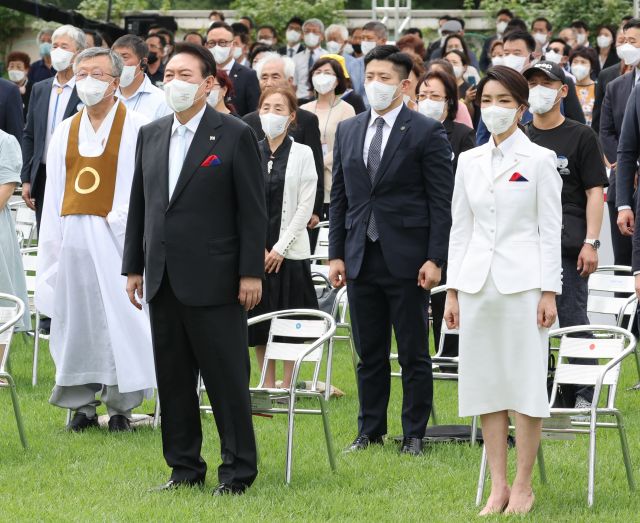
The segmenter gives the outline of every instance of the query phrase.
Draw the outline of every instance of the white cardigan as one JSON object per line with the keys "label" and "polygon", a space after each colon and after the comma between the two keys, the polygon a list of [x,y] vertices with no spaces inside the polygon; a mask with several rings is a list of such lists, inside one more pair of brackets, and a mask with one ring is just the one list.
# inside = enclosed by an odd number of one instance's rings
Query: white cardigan
{"label": "white cardigan", "polygon": [[279,238],[273,249],[286,258],[294,260],[308,259],[311,255],[309,237],[307,230],[307,225],[312,215],[315,200],[317,185],[317,173],[312,150],[307,145],[292,142],[285,174],[280,231]]}

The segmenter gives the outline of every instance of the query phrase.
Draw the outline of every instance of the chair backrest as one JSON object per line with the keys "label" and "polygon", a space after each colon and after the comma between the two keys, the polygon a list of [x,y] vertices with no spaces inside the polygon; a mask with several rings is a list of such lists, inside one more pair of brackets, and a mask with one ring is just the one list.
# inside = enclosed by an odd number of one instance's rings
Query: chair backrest
{"label": "chair backrest", "polygon": [[22,248],[21,250],[21,254],[27,287],[27,291],[30,298],[34,296],[36,285],[36,272],[38,247]]}
{"label": "chair backrest", "polygon": [[[560,344],[552,394],[550,401],[552,406],[555,401],[558,385],[573,385],[592,386],[596,387],[594,398],[598,397],[601,386],[608,386],[607,406],[613,408],[622,359],[633,352],[636,341],[634,336],[628,331],[619,327],[599,325],[569,327],[550,331],[550,338],[560,339]],[[568,358],[577,359],[593,359],[598,360],[598,365],[569,363]],[[600,383],[598,383],[605,369],[607,371]]]}
{"label": "chair backrest", "polygon": [[[436,353],[432,358],[443,358],[442,353],[444,349],[446,336],[458,336],[460,332],[456,329],[449,329],[446,324],[443,318],[441,325],[440,336],[439,340],[434,340],[436,348]],[[446,293],[447,290],[446,285],[442,285],[436,287],[432,289],[430,295],[433,296],[442,293]]]}
{"label": "chair backrest", "polygon": [[34,211],[28,208],[24,202],[14,202],[11,206],[12,210],[16,210],[14,215],[16,231],[22,238],[22,246],[27,247],[35,242],[36,234],[36,216]]}
{"label": "chair backrest", "polygon": [[10,294],[0,293],[0,346],[4,346],[4,350],[0,359],[0,372],[4,372],[9,353],[11,341],[16,323],[23,317],[25,304],[18,298]]}
{"label": "chair backrest", "polygon": [[315,228],[318,230],[318,236],[314,253],[312,259],[312,264],[317,264],[321,261],[329,259],[329,221],[324,221],[317,224]]}
{"label": "chair backrest", "polygon": [[[264,321],[271,320],[270,330],[266,347],[263,367],[259,387],[262,387],[266,377],[267,367],[270,361],[278,361],[308,362],[314,364],[313,381],[313,386],[315,390],[323,358],[325,344],[335,332],[336,326],[335,320],[328,314],[318,310],[302,309],[292,309],[266,314],[249,319],[248,324],[252,325]],[[331,386],[329,381],[328,382],[327,387]],[[333,357],[330,353],[329,358]],[[330,380],[330,376],[326,378]]]}
{"label": "chair backrest", "polygon": [[588,283],[589,293],[587,307],[587,312],[591,314],[602,315],[611,317],[615,325],[629,329],[635,320],[637,301],[631,298],[635,296],[635,282],[631,267],[625,266],[601,266],[594,273],[590,275]]}
{"label": "chair backrest", "polygon": [[336,295],[333,307],[332,313],[332,317],[340,324],[348,324],[347,317],[349,309],[348,300],[347,287],[345,286],[340,289]]}

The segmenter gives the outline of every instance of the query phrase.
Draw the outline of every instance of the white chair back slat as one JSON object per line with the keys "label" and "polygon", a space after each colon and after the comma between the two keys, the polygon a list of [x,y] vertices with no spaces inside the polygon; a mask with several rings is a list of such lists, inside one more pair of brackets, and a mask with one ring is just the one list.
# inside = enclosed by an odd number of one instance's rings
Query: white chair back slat
{"label": "white chair back slat", "polygon": [[[560,385],[564,384],[579,385],[595,385],[605,366],[600,365],[561,364],[556,370],[556,383]],[[620,370],[620,364],[609,371],[605,376],[603,381],[603,385],[613,385],[617,383]]]}
{"label": "white chair back slat", "polygon": [[30,224],[36,224],[36,215],[34,211],[25,206],[19,206],[16,210],[16,221],[21,223]]}
{"label": "white chair back slat", "polygon": [[22,255],[22,259],[23,265],[24,270],[28,272],[35,272],[37,264],[37,257],[35,254],[31,254],[27,253]]}
{"label": "white chair back slat", "polygon": [[[16,306],[6,306],[7,302],[0,299],[0,326],[4,325],[15,317],[16,313]],[[0,333],[0,345],[8,345],[11,340],[14,328],[12,327]]]}
{"label": "white chair back slat", "polygon": [[622,308],[627,302],[628,298],[619,298],[611,296],[599,296],[590,294],[588,297],[587,310],[588,313],[611,315],[617,316]]}
{"label": "white chair back slat", "polygon": [[604,339],[592,338],[578,338],[562,337],[561,344],[559,350],[559,354],[561,358],[603,359],[601,358],[613,359],[624,350],[624,340],[619,338],[608,338]]}
{"label": "white chair back slat", "polygon": [[27,293],[32,296],[35,292],[36,288],[36,276],[34,275],[25,275],[26,284],[27,288]]}
{"label": "white chair back slat", "polygon": [[326,322],[319,320],[287,319],[277,318],[272,320],[271,325],[271,335],[276,336],[299,338],[318,338],[325,334],[327,330]]}
{"label": "white chair back slat", "polygon": [[[309,345],[302,343],[295,344],[295,343],[271,342],[267,344],[265,355],[266,359],[272,360],[289,361],[295,361],[299,355],[309,349]],[[318,362],[322,357],[323,350],[322,347],[318,347],[318,348],[305,357],[303,361],[308,362]]]}
{"label": "white chair back slat", "polygon": [[589,291],[610,292],[633,294],[635,291],[635,287],[634,276],[630,275],[616,275],[611,273],[599,272],[595,272],[589,276],[588,285]]}

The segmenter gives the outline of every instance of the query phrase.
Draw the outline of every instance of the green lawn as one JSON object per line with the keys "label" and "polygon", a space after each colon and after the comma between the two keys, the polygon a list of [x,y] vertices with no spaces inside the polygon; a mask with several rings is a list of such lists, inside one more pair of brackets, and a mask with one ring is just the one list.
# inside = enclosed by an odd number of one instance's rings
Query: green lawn
{"label": "green lawn", "polygon": [[[394,443],[353,455],[338,454],[338,473],[332,474],[327,463],[321,420],[312,416],[299,416],[296,433],[293,482],[289,488],[284,485],[285,416],[270,419],[254,417],[261,458],[259,478],[244,497],[214,498],[210,494],[217,483],[218,441],[212,416],[203,418],[205,437],[203,455],[210,467],[206,488],[149,494],[148,489],[167,480],[170,474],[162,458],[160,432],[145,427],[132,434],[112,434],[98,429],[79,435],[64,431],[65,412],[46,403],[55,375],[45,342],[41,360],[39,386],[30,387],[32,345],[21,335],[16,335],[12,349],[12,360],[30,447],[26,452],[20,446],[8,391],[0,389],[0,507],[5,521],[285,521],[470,521],[478,514],[474,502],[481,449],[464,445],[434,444],[419,458],[400,456]],[[536,521],[640,521],[639,497],[628,491],[616,432],[603,433],[599,440],[595,507],[591,510],[586,507],[587,466],[587,438],[566,442],[549,442],[544,446],[550,484],[543,486],[535,475],[536,506],[528,519]],[[344,398],[332,401],[330,415],[336,450],[341,451],[356,435],[357,395],[347,346],[338,346],[333,382],[347,393]],[[640,393],[624,390],[638,379],[629,359],[624,369],[619,404],[626,417],[634,469],[640,482],[640,415],[637,409]],[[457,423],[456,384],[437,381],[435,395],[440,423]],[[400,383],[395,380],[389,412],[390,435],[400,434]],[[153,403],[145,404],[140,412],[152,412]]]}

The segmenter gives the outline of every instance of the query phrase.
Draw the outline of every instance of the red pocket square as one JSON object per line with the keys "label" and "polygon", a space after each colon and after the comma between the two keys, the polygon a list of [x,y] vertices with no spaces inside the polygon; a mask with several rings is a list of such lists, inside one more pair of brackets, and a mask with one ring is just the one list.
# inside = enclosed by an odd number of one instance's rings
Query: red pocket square
{"label": "red pocket square", "polygon": [[529,180],[527,179],[519,173],[515,171],[509,180],[511,182],[528,182]]}
{"label": "red pocket square", "polygon": [[221,164],[221,161],[217,155],[210,155],[202,162],[201,167],[207,167],[212,166],[210,165],[216,166]]}

